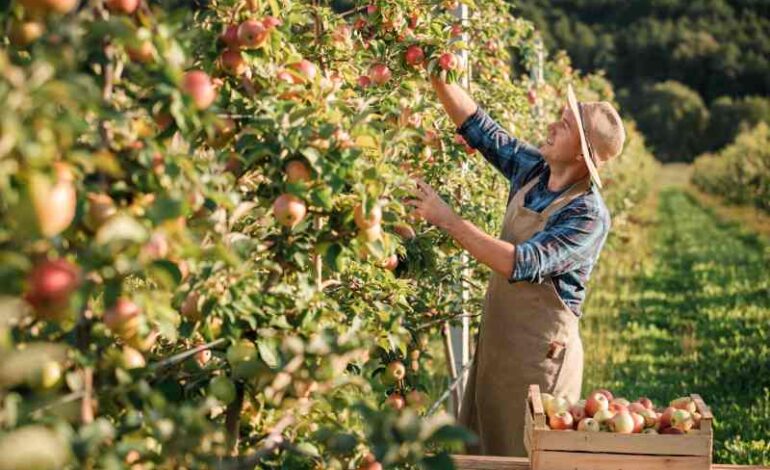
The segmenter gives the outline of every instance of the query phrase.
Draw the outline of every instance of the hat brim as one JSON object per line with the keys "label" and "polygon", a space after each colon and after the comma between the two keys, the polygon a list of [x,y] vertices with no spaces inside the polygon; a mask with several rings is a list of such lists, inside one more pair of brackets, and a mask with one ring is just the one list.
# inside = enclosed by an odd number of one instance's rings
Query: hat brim
{"label": "hat brim", "polygon": [[580,112],[579,111],[577,99],[571,84],[569,84],[567,90],[568,104],[576,120],[581,144],[582,155],[590,174],[591,178],[598,187],[602,189],[602,184],[597,169],[590,156],[589,149]]}

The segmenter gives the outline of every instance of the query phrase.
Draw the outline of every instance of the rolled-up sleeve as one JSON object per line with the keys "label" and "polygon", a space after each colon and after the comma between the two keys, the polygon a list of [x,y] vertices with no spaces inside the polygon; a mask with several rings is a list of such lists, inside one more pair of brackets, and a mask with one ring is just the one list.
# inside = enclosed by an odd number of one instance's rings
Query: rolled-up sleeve
{"label": "rolled-up sleeve", "polygon": [[544,229],[525,242],[516,245],[513,270],[509,282],[527,281],[541,284],[545,279],[566,273],[586,263],[593,263],[598,256],[609,230],[610,220],[608,212],[589,206],[582,201],[576,201],[555,214]]}
{"label": "rolled-up sleeve", "polygon": [[475,113],[465,120],[456,132],[463,137],[468,145],[475,149],[479,150],[482,155],[509,180],[514,179],[517,175],[525,173],[543,160],[540,154],[534,147],[511,136],[479,106]]}

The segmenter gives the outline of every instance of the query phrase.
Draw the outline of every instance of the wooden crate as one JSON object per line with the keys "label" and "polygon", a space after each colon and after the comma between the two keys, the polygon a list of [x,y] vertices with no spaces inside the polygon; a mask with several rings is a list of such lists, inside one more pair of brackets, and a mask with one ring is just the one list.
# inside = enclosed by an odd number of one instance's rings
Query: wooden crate
{"label": "wooden crate", "polygon": [[531,470],[709,470],[711,466],[713,436],[712,423],[713,416],[699,395],[692,394],[701,418],[700,429],[683,435],[621,434],[606,432],[559,431],[548,429],[538,385],[530,385],[525,416],[525,446],[529,454]]}

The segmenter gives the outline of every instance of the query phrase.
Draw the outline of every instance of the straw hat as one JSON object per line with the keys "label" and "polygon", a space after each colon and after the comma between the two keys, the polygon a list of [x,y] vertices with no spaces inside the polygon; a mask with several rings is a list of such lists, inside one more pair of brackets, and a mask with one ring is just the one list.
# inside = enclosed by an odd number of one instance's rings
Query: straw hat
{"label": "straw hat", "polygon": [[577,122],[581,143],[582,153],[592,179],[599,188],[603,187],[596,167],[601,167],[604,163],[620,154],[625,140],[625,132],[622,121],[618,113],[610,103],[605,101],[578,103],[572,85],[568,85],[568,104],[574,115]]}

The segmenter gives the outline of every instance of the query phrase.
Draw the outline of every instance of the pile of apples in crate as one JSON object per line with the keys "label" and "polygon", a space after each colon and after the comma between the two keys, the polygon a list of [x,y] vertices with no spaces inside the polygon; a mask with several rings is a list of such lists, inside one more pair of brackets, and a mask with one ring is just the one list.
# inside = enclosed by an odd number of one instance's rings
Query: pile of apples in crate
{"label": "pile of apples in crate", "polygon": [[634,433],[659,434],[684,434],[700,427],[701,414],[697,412],[696,404],[691,397],[682,397],[671,401],[667,408],[655,407],[650,399],[642,397],[632,403],[624,398],[615,398],[611,392],[605,389],[599,389],[589,394],[587,398],[572,404],[564,397],[555,397],[544,392],[541,397],[549,428],[553,430],[572,430],[592,432],[604,431],[627,434]]}

